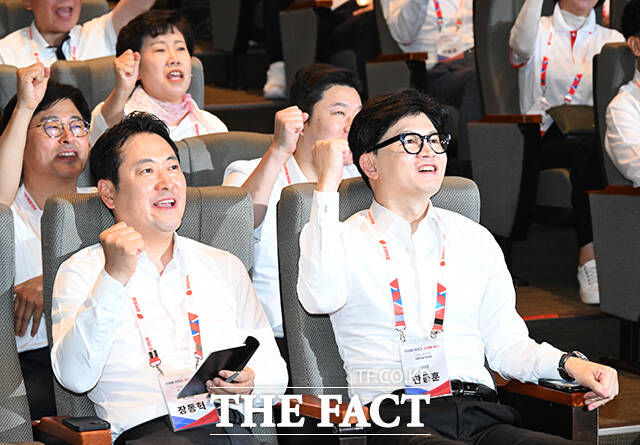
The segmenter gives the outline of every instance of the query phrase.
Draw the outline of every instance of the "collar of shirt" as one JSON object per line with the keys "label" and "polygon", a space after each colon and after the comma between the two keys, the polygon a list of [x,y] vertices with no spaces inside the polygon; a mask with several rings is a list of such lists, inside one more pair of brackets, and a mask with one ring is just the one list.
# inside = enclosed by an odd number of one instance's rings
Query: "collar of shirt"
{"label": "collar of shirt", "polygon": [[[553,29],[556,31],[561,31],[570,32],[574,30],[569,27],[563,17],[560,8],[559,3],[556,4],[554,8],[553,19]],[[585,22],[578,32],[593,32],[596,26],[595,11],[591,10]]]}
{"label": "collar of shirt", "polygon": [[394,213],[374,200],[370,208],[371,214],[374,218],[376,231],[385,236],[392,235],[390,236],[405,244],[409,244],[413,236],[436,230],[440,233],[446,233],[442,222],[438,216],[435,208],[429,200],[429,207],[425,216],[419,223],[415,233],[412,232],[410,223]]}
{"label": "collar of shirt", "polygon": [[[164,269],[163,274],[170,273],[174,268],[185,272],[187,269],[185,258],[184,240],[174,232],[173,237],[173,249],[171,258]],[[156,277],[156,279],[160,279],[160,273],[155,265],[149,258],[146,252],[143,250],[138,256],[138,266],[145,270],[149,274]]]}
{"label": "collar of shirt", "polygon": [[[30,25],[27,37],[32,37],[32,40],[35,44],[36,48],[39,52],[48,51],[54,56],[57,48],[56,46],[51,46],[44,38],[36,26],[35,19]],[[66,57],[70,60],[72,55],[69,51],[65,50],[70,46],[75,46],[81,32],[81,25],[77,24],[68,32],[68,37],[63,42],[62,46]]]}

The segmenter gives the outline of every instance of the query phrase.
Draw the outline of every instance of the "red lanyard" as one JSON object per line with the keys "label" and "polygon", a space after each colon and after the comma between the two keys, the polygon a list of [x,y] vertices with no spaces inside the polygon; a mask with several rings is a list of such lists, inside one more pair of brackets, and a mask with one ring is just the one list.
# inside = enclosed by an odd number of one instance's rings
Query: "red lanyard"
{"label": "red lanyard", "polygon": [[[439,0],[433,0],[434,4],[437,22],[440,31],[442,29],[444,22],[442,11]],[[457,13],[456,20],[456,26],[458,30],[462,25],[462,16],[463,0],[460,0]]]}
{"label": "red lanyard", "polygon": [[30,206],[33,211],[37,211],[38,209],[37,207],[28,194],[26,190],[24,192],[24,196]]}
{"label": "red lanyard", "polygon": [[[582,61],[580,72],[575,76],[567,93],[564,97],[564,101],[566,104],[570,104],[581,82],[585,65],[591,42],[587,41],[584,55]],[[542,92],[542,96],[546,98],[547,79],[547,75],[549,63],[549,58],[544,55],[542,62],[541,69],[540,84]],[[577,36],[577,31],[570,31],[571,41],[571,45],[572,61],[576,62],[573,55],[573,49]],[[550,48],[554,31],[551,31],[547,43],[547,48]],[[589,38],[592,33],[589,31]]]}
{"label": "red lanyard", "polygon": [[282,167],[285,174],[285,177],[288,185],[291,185],[292,183],[292,182],[288,168],[286,164],[286,162]]}
{"label": "red lanyard", "polygon": [[[140,306],[136,297],[131,297],[136,314],[136,321],[140,334],[144,341],[149,358],[149,366],[156,369],[162,376],[164,374],[160,367],[162,362],[158,354],[151,341],[151,337],[146,329],[146,324],[144,321],[144,316],[141,310]],[[188,312],[188,317],[191,333],[195,346],[195,368],[197,369],[199,362],[203,357],[203,352],[200,333],[199,318],[196,313]],[[186,292],[187,297],[192,295],[190,284],[189,275],[187,274],[185,279],[186,283]]]}
{"label": "red lanyard", "polygon": [[638,80],[634,80],[635,85],[639,88],[640,88],[640,82]]}
{"label": "red lanyard", "polygon": [[[400,290],[399,281],[397,277],[390,276],[390,287],[394,312],[394,327],[399,334],[402,342],[406,341],[405,331],[406,327],[404,316],[403,304]],[[434,320],[430,335],[431,338],[436,338],[437,335],[443,331],[446,303],[446,287],[442,282],[442,280],[438,280],[436,290],[436,300]],[[443,241],[439,265],[441,272],[441,276],[445,276],[446,258],[445,254],[446,240],[446,235],[443,233]],[[385,240],[380,238],[379,242],[386,262],[389,266],[392,260]],[[375,225],[375,221],[370,209],[368,213],[368,218],[371,225]]]}
{"label": "red lanyard", "polygon": [[[37,49],[37,47],[33,38],[33,31],[31,25],[29,28],[29,37],[34,57],[36,60],[36,62],[40,62],[39,53]],[[72,56],[71,60],[75,61],[77,60],[76,53],[76,47],[74,44],[72,47]]]}

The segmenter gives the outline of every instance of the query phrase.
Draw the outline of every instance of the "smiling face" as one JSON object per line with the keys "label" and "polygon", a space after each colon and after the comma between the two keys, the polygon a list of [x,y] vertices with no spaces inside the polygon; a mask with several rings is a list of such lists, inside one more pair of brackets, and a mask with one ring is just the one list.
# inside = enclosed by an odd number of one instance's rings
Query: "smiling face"
{"label": "smiling face", "polygon": [[89,143],[88,136],[77,137],[72,134],[68,125],[64,125],[62,134],[58,137],[52,138],[45,133],[42,124],[48,120],[54,119],[66,123],[73,120],[82,119],[81,114],[70,99],[64,99],[54,103],[51,107],[35,114],[28,129],[23,164],[23,172],[26,183],[36,182],[45,178],[56,178],[61,180],[76,179],[82,171],[87,161],[89,150]]}
{"label": "smiling face", "polygon": [[599,0],[559,0],[560,8],[571,13],[575,15],[582,16],[588,16],[593,8],[595,7]]}
{"label": "smiling face", "polygon": [[[368,177],[375,195],[383,194],[393,199],[409,199],[413,197],[420,199],[433,196],[439,189],[442,183],[446,167],[447,158],[446,153],[436,154],[425,141],[422,150],[416,155],[409,154],[404,150],[401,142],[397,141],[377,150],[377,154],[373,152],[364,153],[360,158],[360,166]],[[417,133],[421,135],[427,135],[437,132],[436,128],[428,117],[424,113],[403,117],[386,132],[378,142],[383,141],[403,133]]]}
{"label": "smiling face", "polygon": [[38,30],[42,33],[65,33],[71,30],[78,22],[81,10],[81,0],[23,0],[24,7],[33,12]]}
{"label": "smiling face", "polygon": [[163,138],[153,133],[137,133],[125,141],[120,150],[121,164],[118,170],[119,180],[117,189],[109,180],[100,180],[98,186],[99,191],[104,202],[113,212],[117,222],[123,221],[141,234],[144,239],[155,239],[172,234],[181,225],[186,199],[186,182],[173,149]]}
{"label": "smiling face", "polygon": [[191,80],[191,58],[184,37],[181,32],[173,27],[168,33],[159,35],[155,37],[144,37],[140,52],[141,56],[140,62],[139,75],[143,88],[147,93],[161,102],[180,103],[182,98],[189,88]]}

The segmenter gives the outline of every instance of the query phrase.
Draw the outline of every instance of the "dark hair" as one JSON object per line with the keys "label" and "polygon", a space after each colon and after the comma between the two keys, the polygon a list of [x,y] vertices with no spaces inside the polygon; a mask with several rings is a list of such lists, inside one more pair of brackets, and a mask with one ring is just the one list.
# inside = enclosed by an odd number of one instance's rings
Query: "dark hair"
{"label": "dark hair", "polygon": [[308,113],[311,118],[314,105],[321,100],[325,91],[333,86],[339,85],[354,88],[362,98],[362,88],[361,83],[357,75],[349,70],[322,63],[318,63],[301,68],[297,71],[295,77],[294,82],[290,89],[290,99],[291,105],[296,105],[304,112]]}
{"label": "dark hair", "polygon": [[170,137],[168,128],[164,122],[152,114],[144,112],[132,112],[120,122],[102,134],[91,149],[89,157],[89,165],[91,174],[96,182],[101,179],[111,180],[117,190],[119,182],[119,168],[122,162],[121,149],[124,143],[131,137],[140,133],[151,133],[160,135],[171,147],[179,161],[178,149],[175,143]]}
{"label": "dark hair", "polygon": [[[62,84],[49,80],[44,96],[34,111],[34,115],[42,111],[49,109],[57,103],[65,99],[70,99],[80,113],[81,117],[87,122],[91,122],[91,111],[81,91],[75,87],[70,85]],[[10,120],[17,103],[17,94],[10,99],[3,111],[3,117],[0,123],[0,134],[4,131]]]}
{"label": "dark hair", "polygon": [[621,30],[626,40],[627,38],[634,36],[640,36],[640,0],[631,0],[625,6],[621,20]]}
{"label": "dark hair", "polygon": [[446,122],[447,116],[447,109],[426,95],[414,89],[409,88],[385,95],[372,98],[367,102],[353,120],[348,136],[348,143],[353,155],[353,161],[366,183],[370,186],[368,178],[359,165],[359,160],[362,154],[373,151],[372,147],[379,143],[386,132],[401,119],[407,116],[413,116],[422,113],[429,118],[438,132],[442,131]]}
{"label": "dark hair", "polygon": [[183,35],[189,54],[193,54],[194,44],[195,41],[193,32],[189,24],[186,20],[178,11],[174,10],[153,9],[137,16],[121,29],[118,35],[116,46],[116,56],[119,56],[128,49],[139,52],[142,46],[145,37],[149,37],[153,38],[159,35],[167,33],[174,29],[178,31]]}

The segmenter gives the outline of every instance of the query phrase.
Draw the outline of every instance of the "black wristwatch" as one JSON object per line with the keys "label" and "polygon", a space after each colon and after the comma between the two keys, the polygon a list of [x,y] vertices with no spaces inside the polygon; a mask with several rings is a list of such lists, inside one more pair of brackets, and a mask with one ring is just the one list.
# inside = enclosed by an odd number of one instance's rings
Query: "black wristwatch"
{"label": "black wristwatch", "polygon": [[573,357],[578,358],[582,360],[588,361],[588,358],[582,353],[578,351],[573,351],[568,353],[564,353],[561,357],[559,361],[558,367],[557,369],[562,379],[572,382],[576,380],[568,374],[565,368],[565,364],[568,358]]}

